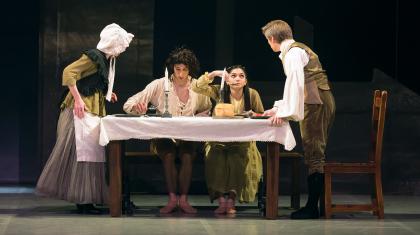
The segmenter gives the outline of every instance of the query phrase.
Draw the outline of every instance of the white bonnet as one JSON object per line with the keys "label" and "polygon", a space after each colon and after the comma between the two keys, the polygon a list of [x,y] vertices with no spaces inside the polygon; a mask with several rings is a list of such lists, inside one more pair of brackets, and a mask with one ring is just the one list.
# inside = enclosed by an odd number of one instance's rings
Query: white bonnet
{"label": "white bonnet", "polygon": [[134,36],[133,34],[129,33],[117,24],[113,23],[108,25],[101,31],[100,36],[100,40],[97,45],[97,49],[109,55],[113,56],[117,56],[121,53],[125,51],[125,50],[129,45],[131,41]]}

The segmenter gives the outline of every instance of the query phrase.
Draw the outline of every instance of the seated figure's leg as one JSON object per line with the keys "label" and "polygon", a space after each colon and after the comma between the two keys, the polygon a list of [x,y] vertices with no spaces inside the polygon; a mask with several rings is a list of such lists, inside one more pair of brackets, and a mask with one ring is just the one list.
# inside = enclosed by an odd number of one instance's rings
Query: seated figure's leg
{"label": "seated figure's leg", "polygon": [[153,141],[154,146],[159,157],[161,158],[164,170],[165,179],[169,197],[168,202],[166,206],[160,209],[160,213],[164,214],[173,212],[177,206],[177,198],[176,194],[177,182],[177,174],[178,176],[177,170],[175,166],[175,152],[176,154],[175,143],[170,139],[158,139]]}
{"label": "seated figure's leg", "polygon": [[228,198],[226,204],[226,213],[229,214],[235,214],[236,212],[235,203],[236,197],[236,193],[234,191],[230,191],[228,195]]}
{"label": "seated figure's leg", "polygon": [[[231,144],[227,149],[227,168],[229,169],[227,177],[227,181],[228,197],[226,205],[226,214],[236,214],[235,203],[237,198],[242,201],[248,201],[255,198],[255,191],[253,196],[249,196],[250,192],[249,188],[247,186],[248,181],[250,181],[249,174],[254,174],[248,166],[252,163],[250,160],[252,156],[253,152],[251,150],[251,143],[247,142],[243,143],[239,143]],[[257,179],[255,176],[255,183],[257,184]]]}
{"label": "seated figure's leg", "polygon": [[198,211],[188,203],[188,197],[187,197],[191,181],[192,171],[193,159],[195,155],[195,142],[179,141],[179,151],[181,163],[179,177],[179,184],[180,192],[179,205],[180,209],[186,213],[194,214]]}
{"label": "seated figure's leg", "polygon": [[227,187],[226,189],[228,172],[226,155],[225,150],[225,143],[206,143],[205,148],[205,169],[206,181],[211,202],[217,198],[219,204],[218,208],[213,212],[217,214],[222,214],[226,213],[226,203],[227,201],[224,194],[228,192]]}
{"label": "seated figure's leg", "polygon": [[219,195],[217,197],[218,199],[218,203],[219,205],[218,208],[213,212],[217,214],[222,214],[226,213],[227,205],[227,201],[223,194],[222,193],[218,193],[215,195]]}

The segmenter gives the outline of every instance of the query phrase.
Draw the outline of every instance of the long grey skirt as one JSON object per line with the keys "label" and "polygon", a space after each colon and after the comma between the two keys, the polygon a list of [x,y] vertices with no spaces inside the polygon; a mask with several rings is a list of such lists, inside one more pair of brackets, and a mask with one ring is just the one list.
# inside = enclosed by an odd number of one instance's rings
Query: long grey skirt
{"label": "long grey skirt", "polygon": [[75,203],[82,204],[92,203],[97,204],[106,204],[108,201],[108,188],[105,179],[105,164],[96,162],[77,162],[73,112],[72,109],[64,109],[60,114],[57,129],[57,139],[55,145],[43,170],[37,183],[35,192],[37,195],[50,197],[64,200]]}

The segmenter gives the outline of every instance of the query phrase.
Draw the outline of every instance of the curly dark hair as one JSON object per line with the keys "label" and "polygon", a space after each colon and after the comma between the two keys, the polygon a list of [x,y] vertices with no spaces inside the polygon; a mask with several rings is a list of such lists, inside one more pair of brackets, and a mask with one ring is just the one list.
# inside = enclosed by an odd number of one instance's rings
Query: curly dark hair
{"label": "curly dark hair", "polygon": [[195,78],[199,75],[200,65],[198,60],[196,56],[193,51],[182,46],[182,47],[175,48],[172,52],[171,50],[171,52],[166,60],[165,65],[167,67],[169,74],[173,74],[174,70],[174,65],[179,64],[183,64],[187,66],[189,70],[189,75],[194,78]]}

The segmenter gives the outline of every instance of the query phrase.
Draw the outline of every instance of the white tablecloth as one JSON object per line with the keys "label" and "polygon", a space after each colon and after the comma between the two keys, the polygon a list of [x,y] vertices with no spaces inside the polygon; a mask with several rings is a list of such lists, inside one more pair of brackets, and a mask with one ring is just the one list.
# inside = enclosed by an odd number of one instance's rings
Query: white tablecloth
{"label": "white tablecloth", "polygon": [[151,117],[118,117],[109,115],[101,119],[100,130],[100,138],[99,143],[104,146],[113,140],[142,139],[167,138],[180,139],[190,141],[207,141],[230,142],[262,141],[265,142],[276,142],[282,144],[286,150],[292,150],[296,144],[294,136],[288,122],[279,127],[270,126],[270,121],[265,119],[251,119],[247,118],[241,119],[216,119],[209,117],[175,117],[171,118]]}

